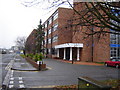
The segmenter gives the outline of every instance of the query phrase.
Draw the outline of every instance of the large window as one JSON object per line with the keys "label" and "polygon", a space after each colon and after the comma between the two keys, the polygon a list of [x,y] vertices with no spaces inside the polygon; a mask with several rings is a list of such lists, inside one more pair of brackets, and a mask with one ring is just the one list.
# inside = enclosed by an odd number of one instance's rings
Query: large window
{"label": "large window", "polygon": [[54,14],[53,19],[54,20],[56,20],[58,17],[58,11]]}
{"label": "large window", "polygon": [[[119,34],[110,34],[110,43],[111,51],[110,49],[111,58],[120,58],[120,37],[120,32],[117,32],[113,30],[110,31],[114,33],[119,33]],[[119,10],[117,10],[117,9],[119,8],[113,8],[112,12],[114,13],[116,17],[118,17],[120,12]],[[120,25],[120,23],[117,22],[111,19],[110,21],[115,24],[118,25]],[[112,26],[112,27],[116,28],[113,26]],[[118,11],[117,13],[116,10]]]}
{"label": "large window", "polygon": [[48,34],[51,34],[51,27],[48,31]]}
{"label": "large window", "polygon": [[52,18],[49,19],[49,24],[53,23],[52,22]]}
{"label": "large window", "polygon": [[47,31],[45,31],[45,36],[47,36]]}
{"label": "large window", "polygon": [[53,42],[57,42],[58,40],[58,35],[55,35],[53,38]]}
{"label": "large window", "polygon": [[48,43],[51,43],[51,38],[49,38],[48,41]]}
{"label": "large window", "polygon": [[54,48],[53,47],[51,52],[53,55],[57,55],[57,50]]}
{"label": "large window", "polygon": [[47,23],[45,23],[45,28],[47,28]]}
{"label": "large window", "polygon": [[[120,35],[116,34],[110,34],[110,43],[111,51],[110,49],[111,58],[120,58]],[[113,30],[112,32],[114,32]]]}
{"label": "large window", "polygon": [[56,31],[58,28],[58,23],[57,23],[53,25],[53,31]]}

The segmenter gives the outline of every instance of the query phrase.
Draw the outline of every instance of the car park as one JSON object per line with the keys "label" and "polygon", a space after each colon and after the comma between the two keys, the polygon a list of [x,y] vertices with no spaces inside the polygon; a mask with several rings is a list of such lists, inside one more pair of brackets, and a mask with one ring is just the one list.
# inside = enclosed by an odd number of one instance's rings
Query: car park
{"label": "car park", "polygon": [[120,67],[120,59],[113,59],[109,61],[107,61],[105,62],[105,66],[108,66],[106,67],[111,66],[118,68]]}

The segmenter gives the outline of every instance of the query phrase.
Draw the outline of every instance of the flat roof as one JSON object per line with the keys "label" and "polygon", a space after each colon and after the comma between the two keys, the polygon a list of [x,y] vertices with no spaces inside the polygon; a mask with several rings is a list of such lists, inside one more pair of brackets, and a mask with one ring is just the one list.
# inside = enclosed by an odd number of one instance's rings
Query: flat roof
{"label": "flat roof", "polygon": [[61,48],[74,47],[83,47],[83,43],[66,43],[64,44],[56,45],[55,48]]}

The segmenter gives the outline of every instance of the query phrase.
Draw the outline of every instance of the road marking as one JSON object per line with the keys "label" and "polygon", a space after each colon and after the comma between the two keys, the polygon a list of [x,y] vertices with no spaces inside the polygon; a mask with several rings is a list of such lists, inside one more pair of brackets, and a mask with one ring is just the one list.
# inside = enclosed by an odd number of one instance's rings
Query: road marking
{"label": "road marking", "polygon": [[13,81],[8,82],[11,84],[12,84],[15,82]]}
{"label": "road marking", "polygon": [[19,81],[19,83],[23,83],[23,81]]}
{"label": "road marking", "polygon": [[3,82],[3,85],[8,85],[10,77],[11,71],[10,69],[7,73]]}
{"label": "road marking", "polygon": [[[5,85],[9,87],[8,84],[11,83],[12,84],[14,82],[11,81],[10,83],[10,78],[14,77],[13,76],[13,74],[14,70],[11,70],[12,66],[13,66],[14,60],[11,60],[5,68],[5,70],[9,70],[8,71],[6,75],[3,82],[3,85]],[[11,84],[10,89],[12,86]]]}
{"label": "road marking", "polygon": [[11,76],[12,77],[13,77],[12,73]]}
{"label": "road marking", "polygon": [[19,77],[19,80],[22,80],[22,77]]}
{"label": "road marking", "polygon": [[5,70],[10,70],[11,69],[14,62],[14,60],[11,60],[5,68]]}
{"label": "road marking", "polygon": [[20,87],[18,88],[24,88],[26,87],[22,84],[18,86]]}
{"label": "road marking", "polygon": [[15,86],[13,85],[9,85],[9,88],[13,88]]}
{"label": "road marking", "polygon": [[11,76],[10,80],[14,80],[13,76],[12,78]]}

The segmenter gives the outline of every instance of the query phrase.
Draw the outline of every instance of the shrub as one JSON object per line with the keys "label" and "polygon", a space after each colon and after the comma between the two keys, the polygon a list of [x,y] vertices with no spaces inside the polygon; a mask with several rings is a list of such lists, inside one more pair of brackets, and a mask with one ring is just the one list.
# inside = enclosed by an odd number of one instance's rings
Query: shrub
{"label": "shrub", "polygon": [[33,57],[33,58],[35,61],[36,63],[38,60],[38,54],[35,54]]}
{"label": "shrub", "polygon": [[44,57],[42,53],[41,52],[38,56],[38,61],[42,61],[42,60]]}
{"label": "shrub", "polygon": [[30,56],[28,57],[33,58],[34,55],[32,53],[28,55]]}
{"label": "shrub", "polygon": [[24,58],[27,57],[23,54],[19,55]]}

